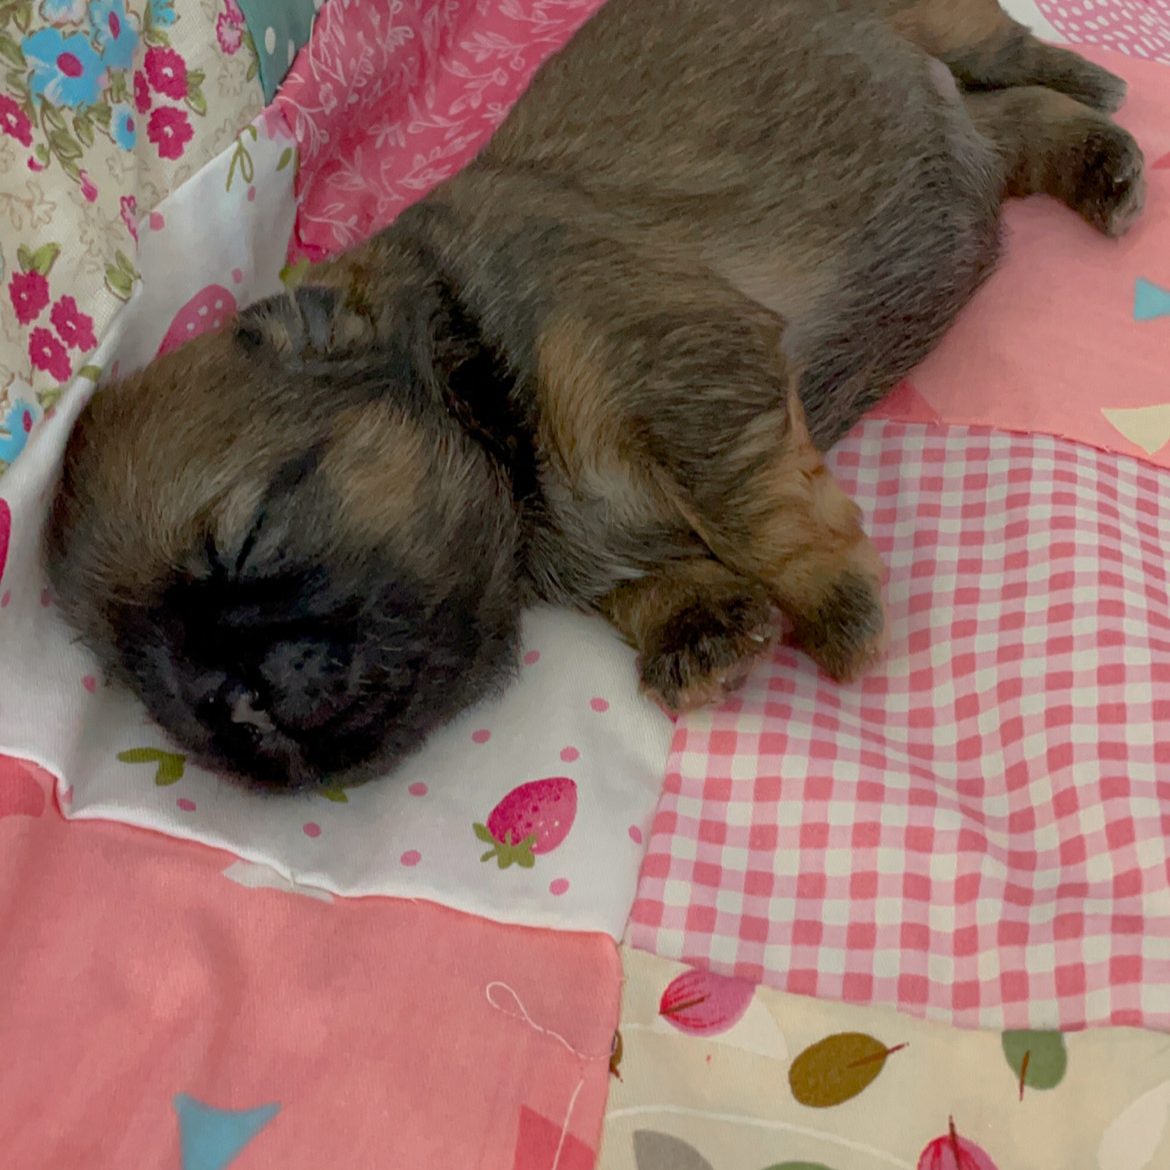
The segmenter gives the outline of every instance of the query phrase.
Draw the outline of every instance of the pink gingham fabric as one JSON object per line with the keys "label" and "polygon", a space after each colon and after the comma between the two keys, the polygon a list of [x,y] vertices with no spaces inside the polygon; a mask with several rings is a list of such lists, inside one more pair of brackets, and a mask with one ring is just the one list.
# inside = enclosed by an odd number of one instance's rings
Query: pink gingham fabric
{"label": "pink gingham fabric", "polygon": [[967,1026],[1072,1028],[1107,1023],[1170,1028],[1170,625],[1166,551],[1170,546],[1170,475],[1143,463],[1050,437],[869,420],[832,455],[838,477],[866,509],[869,528],[889,565],[890,653],[887,663],[859,684],[839,688],[793,651],[781,648],[725,708],[680,718],[628,932],[638,947],[794,992],[861,1003],[879,1003]]}

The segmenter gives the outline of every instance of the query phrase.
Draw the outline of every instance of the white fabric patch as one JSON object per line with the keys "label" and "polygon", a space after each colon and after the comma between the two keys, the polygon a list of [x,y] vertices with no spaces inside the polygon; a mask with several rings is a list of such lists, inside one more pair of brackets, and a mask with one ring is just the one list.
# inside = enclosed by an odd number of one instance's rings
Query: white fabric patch
{"label": "white fabric patch", "polygon": [[[320,795],[263,799],[232,787],[189,764],[126,691],[103,684],[92,661],[57,614],[40,568],[38,542],[68,431],[93,386],[81,381],[66,394],[55,415],[38,426],[0,486],[11,515],[11,540],[0,584],[0,751],[34,760],[60,777],[62,806],[71,817],[116,820],[225,848],[298,886],[345,895],[385,894],[428,899],[505,921],[622,934],[672,735],[670,721],[638,693],[632,653],[603,621],[557,611],[533,612],[526,621],[525,662],[518,681],[497,701],[471,710],[392,777],[348,792],[343,801]],[[169,198],[145,221],[138,261],[143,281],[92,359],[105,370],[139,367],[195,320],[213,323],[254,300],[278,291],[293,219],[291,144],[278,120],[261,118],[228,150]]]}

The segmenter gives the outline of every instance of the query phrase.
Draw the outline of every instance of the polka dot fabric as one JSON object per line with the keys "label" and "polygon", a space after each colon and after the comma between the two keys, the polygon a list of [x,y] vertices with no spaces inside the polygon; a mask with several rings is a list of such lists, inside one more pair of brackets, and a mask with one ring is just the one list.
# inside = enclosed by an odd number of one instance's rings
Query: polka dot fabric
{"label": "polka dot fabric", "polygon": [[367,785],[280,801],[262,801],[201,771],[165,740],[124,690],[100,685],[91,698],[75,765],[63,770],[73,779],[69,817],[121,821],[228,849],[309,889],[353,896],[376,894],[423,899],[509,923],[622,934],[633,898],[645,839],[661,788],[672,730],[669,720],[638,693],[632,653],[600,619],[542,610],[526,620],[526,643],[540,651],[500,699],[471,711],[432,739],[391,777]]}
{"label": "polka dot fabric", "polygon": [[1144,59],[1170,64],[1170,0],[1036,0],[1037,8],[1064,39],[1075,44],[1089,44],[1115,50]]}
{"label": "polka dot fabric", "polygon": [[889,566],[890,656],[886,666],[855,686],[836,687],[793,651],[779,652],[724,709],[680,718],[627,937],[639,947],[802,994],[884,1004],[974,1027],[1072,1027],[1108,1023],[1170,1028],[1170,749],[1162,732],[1170,716],[1170,611],[1166,550],[1170,545],[1170,480],[1158,469],[1051,438],[869,421],[833,454],[840,480],[866,507],[868,525]]}
{"label": "polka dot fabric", "polygon": [[[382,894],[424,899],[509,922],[621,934],[628,916],[646,833],[663,777],[672,728],[665,715],[639,695],[633,653],[601,619],[551,611],[531,614],[519,676],[498,702],[482,705],[433,739],[393,777],[358,789],[261,802],[195,767],[122,688],[106,685],[63,621],[44,582],[37,543],[68,428],[93,386],[85,383],[63,399],[60,412],[35,429],[25,453],[4,479],[0,510],[0,632],[12,670],[0,670],[0,750],[34,760],[61,778],[70,817],[121,821],[226,848],[308,889],[353,895]],[[144,222],[138,258],[144,291],[120,314],[94,359],[104,370],[138,369],[173,342],[215,326],[227,312],[278,290],[293,222],[293,151],[283,116],[259,117],[229,150],[166,201]]]}
{"label": "polka dot fabric", "polygon": [[266,103],[272,101],[300,50],[309,41],[316,13],[322,7],[322,0],[231,0],[238,6],[256,50],[260,79]]}

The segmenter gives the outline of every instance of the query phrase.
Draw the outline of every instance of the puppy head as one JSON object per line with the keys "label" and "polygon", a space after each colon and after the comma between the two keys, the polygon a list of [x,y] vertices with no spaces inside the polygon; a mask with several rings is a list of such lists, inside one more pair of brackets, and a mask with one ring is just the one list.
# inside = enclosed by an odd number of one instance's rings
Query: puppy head
{"label": "puppy head", "polygon": [[70,438],[46,539],[50,575],[64,614],[115,677],[132,687],[157,721],[203,764],[265,790],[278,791],[352,782],[388,769],[442,723],[497,682],[515,659],[520,603],[515,579],[518,534],[508,469],[498,453],[455,420],[450,401],[460,379],[487,379],[499,373],[441,287],[427,283],[402,299],[390,330],[348,307],[328,288],[311,288],[253,306],[225,331],[203,336],[95,395]]}

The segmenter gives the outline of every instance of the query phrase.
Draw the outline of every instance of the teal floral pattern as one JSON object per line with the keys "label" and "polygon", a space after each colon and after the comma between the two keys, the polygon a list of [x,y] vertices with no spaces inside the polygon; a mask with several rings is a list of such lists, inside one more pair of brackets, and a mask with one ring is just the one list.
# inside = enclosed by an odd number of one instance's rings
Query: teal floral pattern
{"label": "teal floral pattern", "polygon": [[173,0],[0,0],[0,473],[21,450],[28,434],[70,380],[87,369],[88,355],[121,302],[129,300],[138,277],[134,255],[143,220],[162,197],[230,142],[237,129],[258,113],[261,97],[251,40],[222,47],[216,20],[224,14],[223,0],[190,0],[177,8]]}

